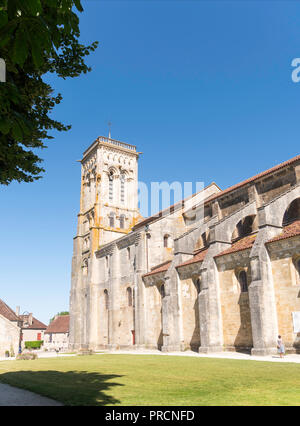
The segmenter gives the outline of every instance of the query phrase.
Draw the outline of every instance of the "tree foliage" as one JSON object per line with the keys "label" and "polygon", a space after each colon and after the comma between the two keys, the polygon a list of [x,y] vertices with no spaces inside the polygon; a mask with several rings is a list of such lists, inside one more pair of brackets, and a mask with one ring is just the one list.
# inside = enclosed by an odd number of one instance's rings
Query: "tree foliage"
{"label": "tree foliage", "polygon": [[12,180],[30,182],[40,178],[44,169],[39,165],[42,161],[35,153],[35,148],[46,148],[44,140],[53,138],[49,134],[49,130],[65,131],[70,129],[70,125],[65,125],[51,118],[51,112],[55,106],[61,102],[62,98],[61,94],[55,95],[51,86],[43,81],[43,76],[47,73],[53,73],[64,79],[68,77],[75,77],[92,70],[85,64],[85,57],[95,50],[98,43],[94,42],[87,47],[79,42],[80,34],[78,13],[83,11],[80,0],[0,0],[0,57],[6,61],[6,83],[0,83],[0,183],[8,185]]}
{"label": "tree foliage", "polygon": [[49,323],[50,323],[54,320],[56,316],[60,316],[69,315],[69,312],[67,311],[61,311],[63,312],[59,312],[54,316],[50,319]]}

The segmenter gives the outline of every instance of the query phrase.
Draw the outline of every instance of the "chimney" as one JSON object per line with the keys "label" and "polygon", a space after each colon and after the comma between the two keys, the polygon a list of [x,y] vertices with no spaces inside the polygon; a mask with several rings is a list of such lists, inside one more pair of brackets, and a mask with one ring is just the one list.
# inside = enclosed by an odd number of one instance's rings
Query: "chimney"
{"label": "chimney", "polygon": [[17,305],[16,310],[15,312],[18,317],[20,313],[20,306],[18,306]]}
{"label": "chimney", "polygon": [[32,313],[30,313],[28,317],[28,322],[31,327],[33,321],[32,317]]}

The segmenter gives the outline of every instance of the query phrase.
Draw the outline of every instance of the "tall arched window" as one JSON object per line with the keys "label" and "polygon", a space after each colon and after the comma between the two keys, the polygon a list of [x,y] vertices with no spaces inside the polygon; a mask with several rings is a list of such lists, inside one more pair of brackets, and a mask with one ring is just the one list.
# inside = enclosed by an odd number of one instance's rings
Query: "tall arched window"
{"label": "tall arched window", "polygon": [[248,287],[247,276],[246,271],[241,271],[239,274],[239,283],[241,288],[241,292],[248,292]]}
{"label": "tall arched window", "polygon": [[125,201],[125,174],[123,171],[120,176],[120,197],[121,203],[124,203]]}
{"label": "tall arched window", "polygon": [[160,293],[162,298],[166,297],[165,296],[165,287],[163,283],[160,288]]}
{"label": "tall arched window", "polygon": [[123,214],[121,215],[120,216],[120,228],[123,229],[125,228],[125,215]]}
{"label": "tall arched window", "polygon": [[128,306],[132,306],[132,291],[131,287],[128,287],[126,291],[127,291],[127,296]]}
{"label": "tall arched window", "polygon": [[109,297],[108,292],[105,288],[104,293],[104,295],[105,309],[108,310],[109,304]]}
{"label": "tall arched window", "polygon": [[112,212],[110,212],[109,217],[109,225],[110,227],[114,227],[114,213]]}
{"label": "tall arched window", "polygon": [[113,171],[110,171],[109,176],[109,201],[113,202],[113,182],[114,180]]}

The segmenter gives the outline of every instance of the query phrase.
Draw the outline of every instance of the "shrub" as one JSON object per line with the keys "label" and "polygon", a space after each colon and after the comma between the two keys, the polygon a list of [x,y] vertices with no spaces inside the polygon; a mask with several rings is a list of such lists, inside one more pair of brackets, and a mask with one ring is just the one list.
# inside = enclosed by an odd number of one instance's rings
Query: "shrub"
{"label": "shrub", "polygon": [[11,344],[10,351],[10,357],[15,357],[15,353],[12,345]]}
{"label": "shrub", "polygon": [[9,351],[7,349],[5,352],[5,357],[9,357],[10,355]]}
{"label": "shrub", "polygon": [[28,352],[24,353],[17,355],[16,359],[19,360],[34,360],[38,358],[36,353],[35,353]]}
{"label": "shrub", "polygon": [[40,348],[43,344],[43,340],[39,340],[41,341],[25,341],[25,348],[28,349],[40,349]]}

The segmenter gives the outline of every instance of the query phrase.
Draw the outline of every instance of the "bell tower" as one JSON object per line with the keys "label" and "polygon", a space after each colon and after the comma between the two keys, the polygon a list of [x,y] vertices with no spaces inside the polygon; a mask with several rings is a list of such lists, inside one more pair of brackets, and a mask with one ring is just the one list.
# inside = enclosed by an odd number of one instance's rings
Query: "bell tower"
{"label": "bell tower", "polygon": [[130,232],[132,228],[140,217],[138,209],[138,159],[139,155],[136,151],[136,146],[101,136],[84,152],[82,160],[80,213],[78,223],[78,233],[83,239],[83,250],[88,250],[92,253],[101,246]]}

